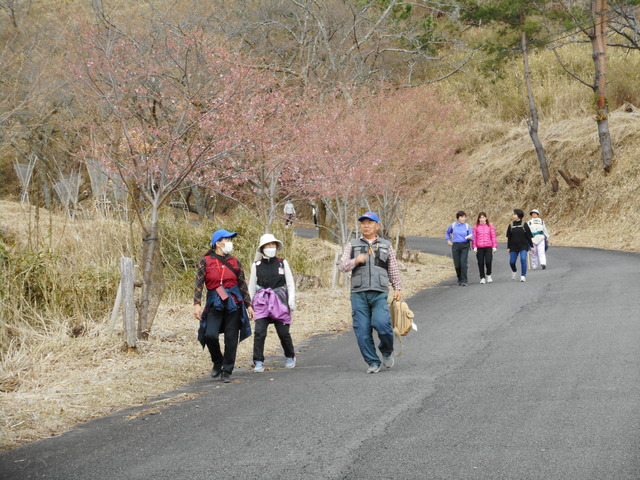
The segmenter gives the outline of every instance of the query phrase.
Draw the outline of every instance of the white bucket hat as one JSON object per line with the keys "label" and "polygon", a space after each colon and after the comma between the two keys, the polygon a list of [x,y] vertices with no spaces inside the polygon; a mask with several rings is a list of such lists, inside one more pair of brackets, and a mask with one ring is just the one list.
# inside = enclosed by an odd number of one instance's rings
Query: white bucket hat
{"label": "white bucket hat", "polygon": [[530,215],[534,213],[538,214],[539,216],[540,214],[540,213],[538,209],[534,209],[530,211]]}
{"label": "white bucket hat", "polygon": [[281,249],[283,246],[282,242],[276,238],[273,234],[268,233],[261,236],[259,242],[259,246],[257,250],[258,252],[262,253],[262,247],[267,244],[272,242],[277,244],[277,250]]}

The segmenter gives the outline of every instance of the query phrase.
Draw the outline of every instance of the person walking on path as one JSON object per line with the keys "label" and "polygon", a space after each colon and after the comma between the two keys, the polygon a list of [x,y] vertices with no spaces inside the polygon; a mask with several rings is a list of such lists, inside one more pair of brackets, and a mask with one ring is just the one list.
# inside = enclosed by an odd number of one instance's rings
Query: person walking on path
{"label": "person walking on path", "polygon": [[[477,219],[477,222],[473,229],[472,247],[477,256],[480,278],[480,284],[492,283],[492,258],[497,249],[498,245],[494,226],[490,223],[485,212],[480,212]],[[486,269],[486,277],[485,274],[485,267]]]}
{"label": "person walking on path", "polygon": [[361,236],[346,245],[339,265],[343,272],[351,271],[351,297],[353,328],[361,354],[368,365],[367,374],[379,373],[381,363],[373,339],[373,328],[377,333],[380,342],[378,348],[382,355],[382,365],[388,369],[394,365],[393,346],[394,337],[388,303],[388,287],[390,282],[394,290],[394,300],[401,300],[401,281],[396,256],[390,242],[376,235],[380,227],[378,215],[373,212],[366,212],[359,219],[361,230]]}
{"label": "person walking on path", "polygon": [[473,230],[466,222],[466,214],[463,210],[456,213],[456,222],[452,223],[447,229],[445,235],[448,245],[452,247],[452,253],[453,261],[458,280],[458,286],[467,286],[468,282],[467,274],[468,264],[468,258],[470,243],[473,239]]}
{"label": "person walking on path", "polygon": [[527,222],[531,231],[533,237],[532,240],[534,247],[534,249],[531,255],[531,263],[532,269],[536,270],[540,264],[542,269],[546,269],[547,264],[546,253],[547,244],[550,236],[545,221],[540,217],[540,213],[538,209],[533,209],[529,214],[533,217]]}
{"label": "person walking on path", "polygon": [[528,224],[523,222],[524,212],[520,209],[514,209],[513,218],[512,223],[508,226],[506,234],[508,241],[507,250],[510,256],[510,265],[512,272],[512,279],[516,281],[517,275],[516,263],[518,256],[520,257],[521,271],[520,281],[525,283],[527,271],[527,253],[530,249],[533,253],[533,245],[531,231]]}
{"label": "person walking on path", "polygon": [[295,216],[296,212],[294,205],[291,201],[292,200],[287,200],[284,207],[284,211],[286,219],[285,222],[285,227],[288,227],[293,224],[293,220]]}
{"label": "person walking on path", "polygon": [[[194,316],[201,321],[198,333],[198,339],[203,346],[207,345],[213,364],[211,375],[214,378],[220,377],[223,383],[231,382],[231,376],[235,365],[238,343],[252,335],[249,321],[253,318],[252,305],[242,266],[236,257],[230,255],[233,249],[232,239],[238,234],[222,229],[213,233],[211,242],[212,247],[201,260],[196,276],[194,299]],[[205,285],[207,290],[206,303],[204,309],[201,304],[202,292]],[[224,334],[224,354],[222,353],[219,338],[219,334]]]}
{"label": "person walking on path", "polygon": [[282,248],[282,242],[271,234],[263,234],[259,241],[258,252],[261,258],[252,264],[249,285],[249,293],[253,301],[255,323],[253,357],[254,372],[264,372],[264,347],[269,324],[273,324],[284,351],[286,368],[294,368],[296,364],[295,351],[290,333],[291,317],[291,312],[296,309],[295,296],[295,282],[287,260],[276,257],[276,252]]}

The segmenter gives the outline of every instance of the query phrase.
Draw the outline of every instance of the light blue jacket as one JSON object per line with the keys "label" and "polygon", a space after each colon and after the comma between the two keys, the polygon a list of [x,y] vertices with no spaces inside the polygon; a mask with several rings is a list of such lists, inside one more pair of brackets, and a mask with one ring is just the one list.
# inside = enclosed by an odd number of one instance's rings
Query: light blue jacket
{"label": "light blue jacket", "polygon": [[473,230],[467,222],[462,224],[456,221],[447,228],[446,232],[445,237],[447,241],[451,241],[454,243],[466,243],[473,239],[465,238],[469,235],[473,235]]}

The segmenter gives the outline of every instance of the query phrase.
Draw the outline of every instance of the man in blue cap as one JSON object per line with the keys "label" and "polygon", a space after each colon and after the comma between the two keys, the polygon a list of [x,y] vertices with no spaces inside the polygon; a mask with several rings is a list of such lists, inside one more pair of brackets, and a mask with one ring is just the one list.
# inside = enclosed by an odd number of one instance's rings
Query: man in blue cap
{"label": "man in blue cap", "polygon": [[380,342],[378,347],[382,355],[382,365],[388,369],[394,365],[393,348],[393,333],[387,298],[389,282],[394,287],[394,298],[399,301],[401,297],[401,284],[397,260],[390,241],[379,237],[377,233],[380,227],[378,215],[373,212],[366,212],[359,219],[362,234],[359,238],[351,240],[346,246],[341,261],[341,268],[344,272],[351,271],[351,300],[354,332],[362,355],[368,366],[367,373],[379,373],[381,364],[373,339],[373,328],[377,331]]}

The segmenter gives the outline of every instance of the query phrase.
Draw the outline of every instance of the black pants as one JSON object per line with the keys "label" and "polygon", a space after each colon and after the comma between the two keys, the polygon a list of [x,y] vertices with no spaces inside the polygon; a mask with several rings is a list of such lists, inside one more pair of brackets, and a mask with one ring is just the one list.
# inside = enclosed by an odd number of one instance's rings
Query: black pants
{"label": "black pants", "polygon": [[492,259],[493,253],[491,247],[487,247],[485,248],[477,248],[477,260],[479,269],[480,279],[485,278],[485,266],[486,268],[486,275],[492,275]]}
{"label": "black pants", "polygon": [[452,254],[454,265],[456,272],[458,280],[458,284],[468,283],[467,272],[468,268],[468,264],[469,242],[454,242],[452,248]]}
{"label": "black pants", "polygon": [[[232,373],[235,365],[241,323],[240,318],[241,309],[232,312],[209,309],[207,317],[207,323],[204,337],[214,366],[229,374]],[[224,356],[221,351],[219,339],[219,334],[224,334]]]}
{"label": "black pants", "polygon": [[264,347],[269,324],[274,324],[278,336],[284,351],[285,357],[289,358],[293,358],[295,355],[294,347],[290,333],[290,324],[285,324],[279,321],[269,318],[255,319],[253,358],[254,362],[257,361],[264,362]]}

